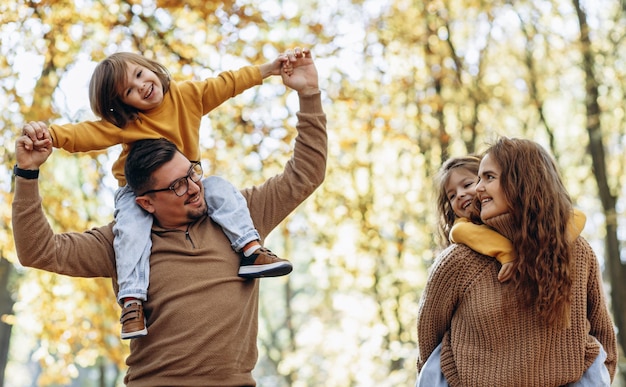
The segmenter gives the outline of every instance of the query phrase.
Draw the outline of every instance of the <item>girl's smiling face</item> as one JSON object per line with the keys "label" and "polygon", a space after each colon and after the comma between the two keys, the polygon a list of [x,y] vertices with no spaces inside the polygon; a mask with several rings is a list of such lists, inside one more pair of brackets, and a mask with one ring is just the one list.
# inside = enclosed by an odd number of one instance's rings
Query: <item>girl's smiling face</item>
{"label": "girl's smiling face", "polygon": [[491,158],[489,154],[486,154],[481,161],[478,174],[479,181],[476,186],[476,194],[480,202],[481,208],[480,216],[483,221],[509,212],[507,201],[501,186],[501,177],[502,171],[500,166]]}
{"label": "girl's smiling face", "polygon": [[126,73],[126,81],[120,91],[121,100],[125,104],[133,107],[140,111],[144,112],[158,107],[163,102],[163,86],[161,81],[157,75],[152,71],[144,67],[128,61]]}
{"label": "girl's smiling face", "polygon": [[475,186],[477,179],[476,175],[464,168],[460,167],[450,171],[448,180],[445,186],[445,192],[451,207],[457,217],[469,218],[471,211],[471,205],[475,196]]}

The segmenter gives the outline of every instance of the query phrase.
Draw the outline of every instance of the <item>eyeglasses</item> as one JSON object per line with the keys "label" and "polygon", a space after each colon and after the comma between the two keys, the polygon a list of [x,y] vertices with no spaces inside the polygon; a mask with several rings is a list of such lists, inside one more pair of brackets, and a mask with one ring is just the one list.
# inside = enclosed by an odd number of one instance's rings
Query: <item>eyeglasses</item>
{"label": "eyeglasses", "polygon": [[196,183],[203,177],[203,171],[200,162],[196,162],[190,166],[187,175],[176,180],[167,188],[148,190],[137,196],[142,196],[151,193],[166,191],[171,190],[179,197],[183,196],[188,192],[189,184],[188,179],[195,183]]}

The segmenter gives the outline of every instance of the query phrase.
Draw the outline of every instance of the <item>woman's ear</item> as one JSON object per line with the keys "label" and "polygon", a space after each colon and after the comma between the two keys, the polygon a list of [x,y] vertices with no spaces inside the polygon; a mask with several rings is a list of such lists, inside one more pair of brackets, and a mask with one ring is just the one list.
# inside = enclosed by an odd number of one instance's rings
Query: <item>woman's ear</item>
{"label": "woman's ear", "polygon": [[151,198],[147,195],[143,195],[135,198],[136,203],[146,211],[151,214],[154,213],[154,206],[153,206]]}

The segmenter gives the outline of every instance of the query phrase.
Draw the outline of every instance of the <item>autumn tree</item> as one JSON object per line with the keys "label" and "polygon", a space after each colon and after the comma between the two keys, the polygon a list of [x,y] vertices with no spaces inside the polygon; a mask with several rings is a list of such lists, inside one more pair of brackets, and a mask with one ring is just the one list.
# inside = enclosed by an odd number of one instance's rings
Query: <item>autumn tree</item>
{"label": "autumn tree", "polygon": [[[311,46],[317,64],[329,125],[329,162],[325,184],[268,238],[268,246],[295,263],[294,273],[284,278],[261,281],[259,359],[255,375],[260,385],[295,386],[392,386],[412,384],[415,379],[417,303],[437,249],[433,175],[447,157],[479,152],[498,135],[527,137],[541,142],[556,156],[575,204],[587,214],[588,222],[582,235],[589,239],[603,261],[613,296],[612,305],[619,330],[626,331],[621,301],[623,230],[625,187],[624,78],[624,12],[619,3],[602,0],[593,3],[564,0],[535,1],[413,0],[266,1],[100,1],[19,1],[0,3],[2,39],[0,61],[0,121],[5,129],[0,135],[1,166],[0,254],[8,281],[0,281],[3,316],[0,320],[0,347],[8,335],[37,338],[31,355],[40,363],[40,384],[68,384],[83,368],[113,365],[123,374],[127,347],[118,340],[118,312],[110,281],[67,278],[22,268],[17,264],[10,227],[11,179],[14,141],[22,122],[32,120],[61,123],[94,119],[87,102],[86,85],[93,65],[114,51],[137,51],[166,65],[175,79],[203,78],[247,64],[262,64],[293,45]],[[290,154],[296,105],[279,80],[270,80],[219,107],[202,122],[200,145],[211,174],[222,174],[240,187],[258,183],[279,171]],[[82,155],[55,151],[39,179],[46,212],[57,231],[80,230],[112,220],[114,182],[109,169],[119,150]]]}
{"label": "autumn tree", "polygon": [[[612,66],[606,67],[599,58],[603,57],[604,52],[598,52],[597,43],[592,42],[587,12],[579,0],[572,0],[576,13],[580,31],[581,69],[584,73],[585,95],[584,105],[585,109],[585,125],[588,135],[588,151],[591,156],[594,175],[601,204],[605,230],[604,242],[605,254],[611,286],[611,296],[615,321],[618,328],[618,340],[622,349],[626,348],[626,308],[622,302],[626,297],[626,285],[623,281],[626,266],[621,259],[620,242],[618,234],[619,226],[618,194],[625,184],[612,176],[624,176],[623,147],[608,149],[606,144],[614,139],[623,144],[625,122],[622,114],[616,117],[613,108],[621,109],[621,101],[601,97],[602,90],[609,86],[603,83],[611,79]],[[605,36],[606,44],[618,51],[622,40],[626,37],[624,28],[619,30],[609,29],[613,37]],[[614,132],[607,130],[603,122],[611,123],[617,121],[621,130]],[[616,13],[615,19],[611,20],[611,25],[619,25],[624,16]],[[623,96],[623,88],[617,92]],[[608,62],[614,63],[611,57]],[[615,149],[618,153],[614,154]]]}

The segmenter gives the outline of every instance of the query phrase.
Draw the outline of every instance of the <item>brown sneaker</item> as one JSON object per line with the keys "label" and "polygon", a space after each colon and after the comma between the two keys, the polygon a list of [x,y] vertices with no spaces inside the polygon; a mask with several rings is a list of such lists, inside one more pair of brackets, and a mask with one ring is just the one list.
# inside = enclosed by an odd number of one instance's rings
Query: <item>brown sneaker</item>
{"label": "brown sneaker", "polygon": [[121,339],[130,339],[147,335],[147,329],[145,324],[145,320],[142,303],[140,300],[132,300],[125,303],[122,311],[120,321],[122,325],[121,334]]}
{"label": "brown sneaker", "polygon": [[238,274],[241,277],[248,278],[271,277],[283,276],[289,274],[293,268],[292,264],[288,261],[277,256],[271,251],[265,247],[261,247],[248,257],[242,257],[241,264]]}

